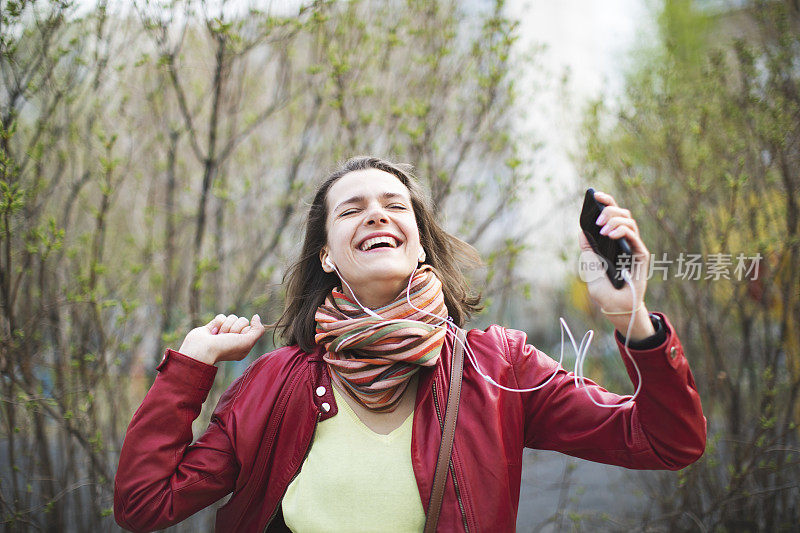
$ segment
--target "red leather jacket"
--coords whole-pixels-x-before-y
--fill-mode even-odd
[[[118,524],[131,530],[151,530],[175,524],[233,491],[231,498],[217,513],[216,531],[262,531],[281,522],[280,504],[285,491],[303,463],[318,422],[338,414],[321,350],[308,354],[291,345],[260,357],[232,384],[219,401],[207,430],[193,445],[191,427],[212,384],[217,369],[169,349],[158,368],[160,372],[130,424],[122,447],[115,483],[114,512]],[[643,385],[636,403],[613,409],[594,406],[563,369],[543,389],[529,393],[507,393],[486,382],[466,360],[451,466],[439,521],[440,531],[514,531],[520,490],[523,447],[556,450],[585,459],[639,469],[680,469],[699,458],[705,447],[705,422],[695,385],[678,339],[666,319],[667,341],[652,350],[632,350],[643,376]],[[467,338],[484,372],[501,384],[516,388],[532,387],[547,381],[558,363],[528,344],[524,333],[493,326],[484,331],[471,330]],[[452,340],[448,337],[438,365],[421,373],[413,420],[412,463],[423,508],[427,508],[438,451],[452,355]],[[591,383],[596,400],[609,403],[621,398]],[[635,376],[625,356],[629,374]]]

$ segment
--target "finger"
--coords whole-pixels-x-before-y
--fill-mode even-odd
[[[239,361],[246,356],[265,331],[267,329],[261,324],[259,316],[256,314],[250,324],[243,329],[242,334],[228,337],[229,345],[229,358],[234,358]]]
[[[241,333],[243,328],[249,324],[249,320],[244,317],[239,317],[234,323],[231,327],[229,333]]]
[[[227,316],[220,328],[220,333],[228,333],[233,325],[238,319],[238,316],[232,314]]]
[[[619,229],[624,226],[632,229],[635,233],[639,233],[638,226],[634,219],[622,217],[612,217],[600,230],[600,234],[608,236],[612,238],[619,238],[620,234]]]
[[[594,196],[599,202],[608,205],[613,206],[617,206],[615,199],[609,194],[600,191],[596,191]]]
[[[209,330],[212,335],[218,334],[220,327],[226,318],[224,314],[218,314],[207,324],[204,326]]]
[[[632,218],[631,212],[629,210],[615,206],[606,206],[598,217],[596,224],[603,224],[612,218],[615,217]]]
[[[260,325],[260,318],[258,314],[255,314],[249,323],[242,329],[241,333],[245,334],[252,330],[256,325]]]
[[[649,257],[649,252],[641,238],[640,235],[627,225],[621,225],[608,237],[615,238],[626,238],[631,247],[632,254],[637,257],[639,261],[646,261]]]
[[[254,339],[253,342],[262,336],[266,329],[262,324],[260,320],[260,316],[257,314],[255,314],[252,319],[247,334]]]

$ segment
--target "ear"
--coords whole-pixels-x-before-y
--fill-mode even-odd
[[[326,248],[322,248],[319,255],[322,268],[326,273],[330,273],[334,271],[333,267],[331,265],[328,252]]]
[[[418,261],[419,263],[423,263],[424,262],[426,258],[426,254],[424,250],[424,248],[420,248],[420,250],[418,256]]]

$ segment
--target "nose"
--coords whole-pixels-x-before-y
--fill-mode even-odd
[[[386,210],[380,205],[372,205],[367,212],[366,220],[365,221],[366,225],[389,224],[389,219]]]

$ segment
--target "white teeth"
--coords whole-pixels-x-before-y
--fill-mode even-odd
[[[360,249],[363,251],[367,251],[373,246],[380,243],[385,243],[390,245],[390,247],[395,248],[399,245],[395,238],[387,236],[380,236],[365,240],[362,244]]]

